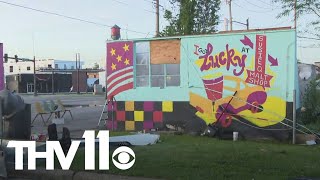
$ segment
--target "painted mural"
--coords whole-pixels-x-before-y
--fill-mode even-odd
[[[165,129],[168,124],[179,126],[188,131],[200,133],[204,131],[208,125],[214,125],[222,129],[233,131],[239,131],[241,135],[256,136],[270,136],[282,139],[288,136],[292,109],[292,90],[297,87],[295,55],[294,30],[288,30],[276,31],[263,31],[228,34],[220,34],[204,36],[188,36],[179,38],[179,41],[175,40],[173,46],[180,44],[180,49],[170,47],[170,38],[158,40],[145,40],[143,45],[138,41],[126,41],[107,43],[107,52],[107,72],[108,95],[115,95],[117,99],[117,109],[109,112],[115,119],[119,130]],[[180,64],[180,84],[176,86],[167,86],[153,87],[153,61],[157,65]],[[167,46],[149,46],[159,40]],[[121,64],[124,58],[129,59],[131,64]],[[143,86],[139,85],[141,77],[147,82]],[[125,68],[130,68],[130,75],[119,77],[129,70]],[[162,61],[152,60],[153,57],[161,57]],[[121,85],[114,85],[115,82],[122,82],[126,88]],[[164,83],[169,79],[164,73]],[[144,45],[143,51],[138,49]],[[143,61],[139,60],[142,56],[144,56]],[[140,71],[143,66],[145,71]],[[129,50],[124,49],[127,45]],[[152,52],[157,54],[151,56]],[[166,48],[161,51],[161,47]],[[180,58],[175,55],[179,54]]]
[[[249,38],[245,35],[236,42],[233,37],[232,42],[218,43],[214,43],[209,40],[205,45],[194,44],[194,49],[193,53],[196,57],[194,62],[196,66],[200,71],[200,77],[203,83],[203,87],[206,92],[206,99],[200,100],[201,98],[191,92],[190,95],[190,103],[199,110],[197,114],[208,123],[218,123],[227,128],[239,116],[244,118],[253,124],[259,127],[264,127],[276,124],[283,120],[286,115],[286,100],[280,96],[267,93],[277,86],[275,82],[280,81],[276,72],[276,68],[281,69],[277,67],[286,64],[277,62],[286,60],[276,58],[272,53],[273,49],[267,48],[268,36],[258,34]],[[214,103],[208,107],[208,103],[203,103],[207,100]]]
[[[118,94],[129,89],[133,89],[133,42],[115,42],[113,43],[108,43],[106,48],[110,51],[108,52],[107,53],[107,61],[106,65],[107,75],[107,98],[109,99]]]

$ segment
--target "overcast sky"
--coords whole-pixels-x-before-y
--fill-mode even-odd
[[[153,37],[155,33],[155,9],[152,0],[95,0],[93,1],[85,0],[0,0],[0,42],[4,43],[5,53],[12,55],[16,54],[22,57],[32,58],[34,54],[37,58],[49,58],[65,60],[74,60],[77,52],[81,54],[81,59],[86,61],[86,64],[105,59],[105,41],[110,38],[110,29],[115,23],[122,28],[122,38],[138,38]],[[273,0],[233,0],[232,11],[234,20],[244,22],[248,17],[250,22],[250,28],[264,28],[284,26],[293,26],[293,16],[280,19],[275,18],[281,9],[278,5],[271,2]],[[306,48],[313,44],[319,47],[320,41],[312,40],[298,39],[298,58],[305,62],[320,61],[320,57],[319,48]],[[68,16],[97,23],[98,24],[92,24],[26,9],[2,3],[1,1]],[[219,11],[221,23],[218,27],[219,30],[224,30],[223,19],[228,17],[228,7],[223,0],[220,12]],[[163,28],[166,24],[162,17],[164,9],[172,8],[167,0],[160,0],[161,7],[160,16],[160,27]],[[299,29],[303,29],[309,17],[304,17],[298,20]],[[246,27],[238,24],[234,24],[234,29],[245,29]]]

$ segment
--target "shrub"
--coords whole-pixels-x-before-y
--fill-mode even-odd
[[[301,121],[305,124],[316,123],[320,118],[320,90],[317,90],[317,85],[318,87],[319,82],[316,82],[316,80],[311,80],[306,89],[305,93],[303,97],[303,101],[302,104],[304,108],[303,112],[301,112],[298,118]]]

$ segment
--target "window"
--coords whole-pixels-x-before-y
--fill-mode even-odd
[[[149,44],[148,42],[145,42],[141,43],[137,43],[136,46],[136,86],[139,87],[148,87],[149,85],[149,66],[150,62],[149,55],[150,47],[149,49]]]
[[[52,68],[52,65],[50,64],[48,64],[48,68]]]
[[[31,70],[30,66],[28,66],[27,69],[29,72]]]
[[[74,66],[72,64],[71,69],[74,69]]]
[[[13,66],[8,67],[10,68],[10,72],[13,72]]]
[[[180,64],[150,64],[150,47],[149,42],[139,42],[141,43],[136,43],[136,66],[135,70],[136,70],[135,74],[136,78],[136,87],[159,87],[161,88],[173,86],[180,86]]]
[[[67,69],[67,65],[65,63],[64,65],[64,69]]]
[[[160,87],[162,88],[166,86],[166,87],[173,86],[180,86],[180,64],[160,64],[158,65],[151,65],[151,83],[152,87]]]
[[[59,69],[59,65],[57,64],[55,64],[55,69]]]
[[[166,64],[166,86],[180,86],[180,64]]]
[[[164,64],[160,64],[158,65],[151,65],[151,87],[159,87],[163,88],[164,86],[165,80],[164,82],[165,73],[164,69]]]

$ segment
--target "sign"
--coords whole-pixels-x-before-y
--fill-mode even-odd
[[[57,157],[63,170],[69,170],[76,153],[81,142],[82,141],[77,140],[73,140],[69,149],[68,153],[65,155],[59,141],[46,141],[46,152],[36,152],[36,141],[9,141],[7,147],[10,148],[15,148],[15,170],[23,170],[23,148],[28,148],[28,170],[36,170],[36,158],[46,158],[46,170],[54,170],[54,153]],[[129,147],[121,146],[114,151],[112,155],[112,162],[118,169],[125,170],[130,168],[134,165],[135,161],[135,154],[133,150]],[[85,140],[85,170],[95,170],[95,131],[90,130],[84,132],[83,137]],[[105,130],[99,132],[97,136],[99,140],[99,170],[109,170],[109,131]],[[130,155],[132,160],[130,162]]]
[[[267,39],[265,35],[256,35],[256,40],[255,59],[255,69],[254,71],[248,70],[247,71],[248,76],[246,80],[247,84],[248,83],[265,87],[270,87],[270,80],[274,77],[265,73],[266,59],[266,49],[267,45],[266,41]]]

